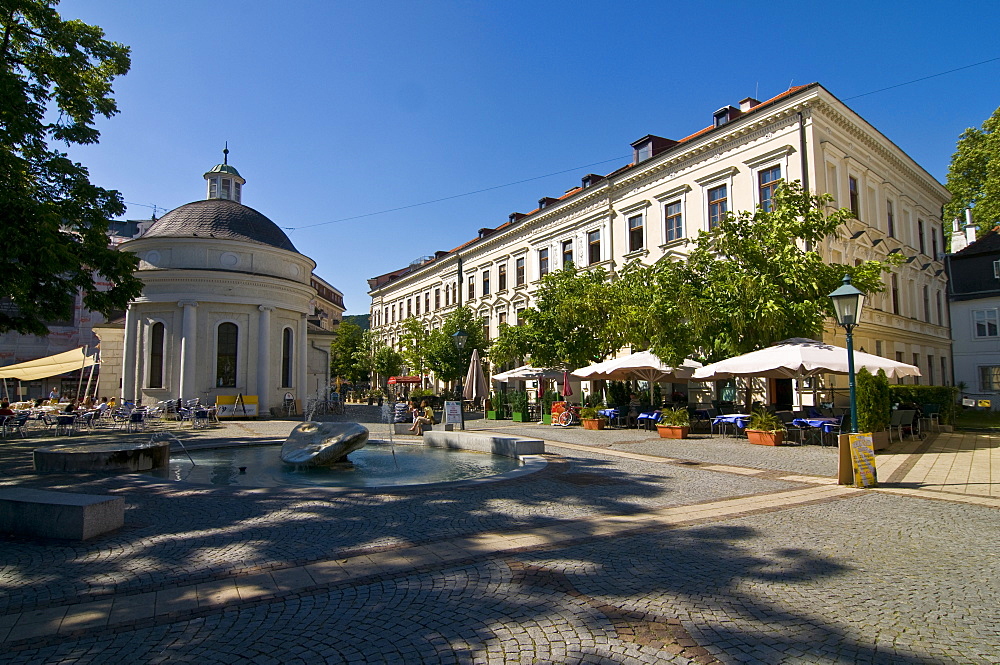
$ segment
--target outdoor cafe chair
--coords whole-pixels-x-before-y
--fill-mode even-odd
[[[75,432],[76,418],[76,414],[60,414],[55,417],[56,423],[54,430],[53,429],[54,436],[58,436],[61,433],[65,435],[73,435]]]
[[[892,439],[892,434],[895,429],[898,440],[902,441],[904,427],[908,428],[912,439],[914,417],[916,412],[912,410],[894,410],[892,413],[889,428],[890,443]]]
[[[137,409],[128,414],[127,431],[130,432],[145,430],[145,423],[146,411]]]
[[[30,414],[26,413],[9,416],[3,417],[2,430],[2,435],[5,439],[9,431],[10,432],[15,432],[20,434],[23,439],[25,436],[25,426]]]
[[[804,443],[804,428],[798,426],[793,424],[795,417],[791,411],[784,410],[786,411],[776,411],[775,415],[783,424],[788,434],[796,433],[797,442],[800,444]]]
[[[922,415],[920,419],[927,422],[927,427],[933,431],[940,431],[940,406],[937,404],[923,404],[921,407]]]

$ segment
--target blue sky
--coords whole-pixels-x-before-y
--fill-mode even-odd
[[[852,97],[1000,56],[995,34],[1000,11],[996,3],[862,2],[814,3],[576,2],[305,1],[67,0],[60,5],[62,15],[103,26],[109,38],[132,47],[132,71],[114,86],[121,114],[100,124],[101,144],[72,149],[71,155],[89,167],[93,182],[123,192],[130,219],[148,218],[155,203],[161,212],[204,197],[203,173],[221,160],[224,141],[229,141],[230,161],[247,180],[243,201],[283,227],[298,249],[318,262],[317,272],[344,292],[348,313],[367,313],[367,278],[469,240],[479,228],[503,224],[510,212],[532,210],[541,196],[560,196],[588,172],[607,173],[630,161],[630,143],[648,133],[679,139],[709,124],[713,110],[751,95],[763,100],[794,86],[818,80],[943,182],[957,138],[966,127],[979,126],[1000,104],[1000,60],[870,95]],[[382,214],[374,213],[485,189],[490,191]],[[556,173],[517,185],[498,186]]]

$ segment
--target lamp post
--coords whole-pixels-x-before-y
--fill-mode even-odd
[[[851,416],[851,432],[858,433],[853,342],[853,329],[859,324],[865,298],[865,294],[852,285],[850,275],[845,275],[842,285],[829,295],[835,311],[838,325],[844,327],[846,332]]]
[[[463,352],[468,339],[468,333],[462,329],[458,329],[451,337],[455,347],[459,352]],[[464,419],[463,390],[462,382],[460,378],[458,385],[457,391],[459,395],[460,410],[460,429],[465,430]]]

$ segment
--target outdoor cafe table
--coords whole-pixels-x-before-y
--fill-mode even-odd
[[[721,431],[726,432],[727,430],[726,425],[733,425],[737,430],[746,428],[750,420],[751,416],[747,414],[729,414],[725,415],[720,415],[715,417],[712,422],[712,428],[719,424]]]
[[[822,434],[831,434],[839,430],[841,422],[840,418],[826,417],[818,417],[816,418],[799,418],[792,420],[791,424],[797,427],[809,427],[821,430],[821,444],[822,442]]]
[[[612,423],[616,423],[619,413],[617,409],[613,408],[607,408],[598,410],[598,414],[607,418]]]

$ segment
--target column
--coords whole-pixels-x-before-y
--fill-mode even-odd
[[[126,309],[123,358],[121,397],[123,403],[127,400],[134,400],[136,391],[136,368],[138,337],[138,316],[133,306]]]
[[[261,304],[258,308],[260,312],[258,322],[257,379],[258,413],[268,413],[270,399],[271,381],[270,373],[271,365],[270,359],[271,351],[271,314],[275,308]]]
[[[294,361],[298,367],[297,376],[298,374],[297,389],[297,396],[302,402],[304,408],[309,388],[307,384],[307,354],[308,350],[307,341],[307,321],[306,314],[301,314],[299,322],[296,347],[296,355]]]
[[[198,396],[197,383],[197,363],[196,350],[197,316],[196,309],[199,304],[195,301],[178,301],[178,306],[183,308],[180,345],[180,377],[179,386],[181,399],[187,400]]]

